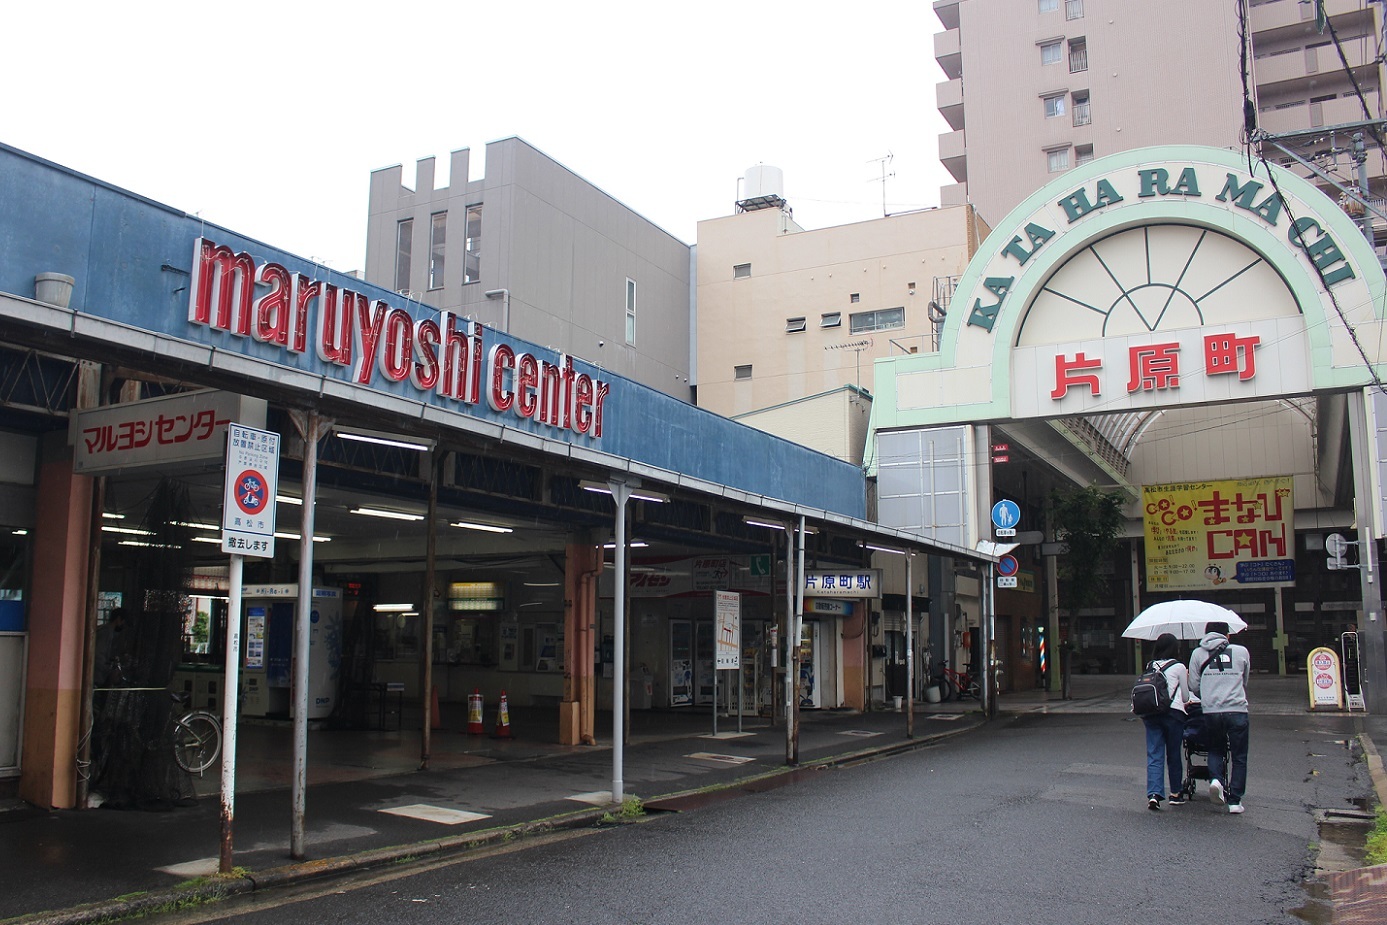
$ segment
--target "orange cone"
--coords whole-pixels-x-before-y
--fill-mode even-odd
[[[468,723],[468,734],[479,735],[484,734],[483,719],[483,699],[478,688],[474,690],[473,694],[469,696]]]
[[[502,689],[500,697],[496,727],[492,737],[498,739],[509,739],[513,738],[509,719],[507,693]]]
[[[439,708],[439,700],[438,687],[434,685],[431,692],[431,708],[430,712],[431,722],[431,729],[437,730],[442,728],[442,723]]]

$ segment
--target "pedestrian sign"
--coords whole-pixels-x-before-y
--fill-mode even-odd
[[[1008,537],[1015,536],[1020,517],[1019,507],[1014,501],[1003,499],[992,506],[991,517],[995,530],[995,535],[999,537]]]

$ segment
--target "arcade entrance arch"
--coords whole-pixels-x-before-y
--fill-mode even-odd
[[[881,523],[948,536],[968,546],[993,538],[989,510],[1002,497],[1019,502],[1022,516],[1021,578],[1017,588],[997,590],[998,656],[1014,663],[1036,657],[1026,631],[1077,644],[1080,667],[1128,671],[1136,654],[1119,633],[1142,607],[1169,597],[1205,597],[1244,613],[1250,628],[1244,637],[1258,670],[1303,671],[1305,647],[1329,644],[1347,627],[1359,630],[1368,703],[1387,680],[1377,566],[1384,529],[1381,448],[1384,275],[1378,257],[1351,218],[1314,187],[1284,170],[1219,149],[1173,145],[1125,152],[1084,165],[1039,190],[996,227],[960,280],[936,353],[879,360],[867,465],[877,478]],[[1046,501],[1051,489],[1092,485],[1121,494],[1127,516],[1124,555],[1112,564],[1110,594],[1092,612],[1069,614],[1060,595]],[[970,516],[955,526],[936,524],[923,498],[938,489],[941,460],[951,460]],[[1336,531],[1359,543],[1357,568],[1328,573],[1322,541]],[[1178,531],[1160,520],[1167,508],[1180,512]],[[1033,672],[1006,670],[1013,683],[1029,683]]]

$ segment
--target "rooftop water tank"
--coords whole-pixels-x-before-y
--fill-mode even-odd
[[[736,204],[741,211],[750,211],[774,207],[783,208],[785,204],[784,193],[783,173],[780,168],[766,165],[757,165],[747,169],[743,180],[742,197]]]

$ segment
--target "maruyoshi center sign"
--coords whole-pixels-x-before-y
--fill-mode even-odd
[[[1354,222],[1318,189],[1289,172],[1223,149],[1173,146],[1130,151],[1094,161],[1061,176],[1018,206],[994,229],[961,277],[945,321],[939,352],[878,361],[872,430],[960,423],[1078,416],[1173,406],[1260,399],[1362,387],[1373,381],[1360,343],[1377,343],[1383,321],[1384,280],[1376,255]]]

